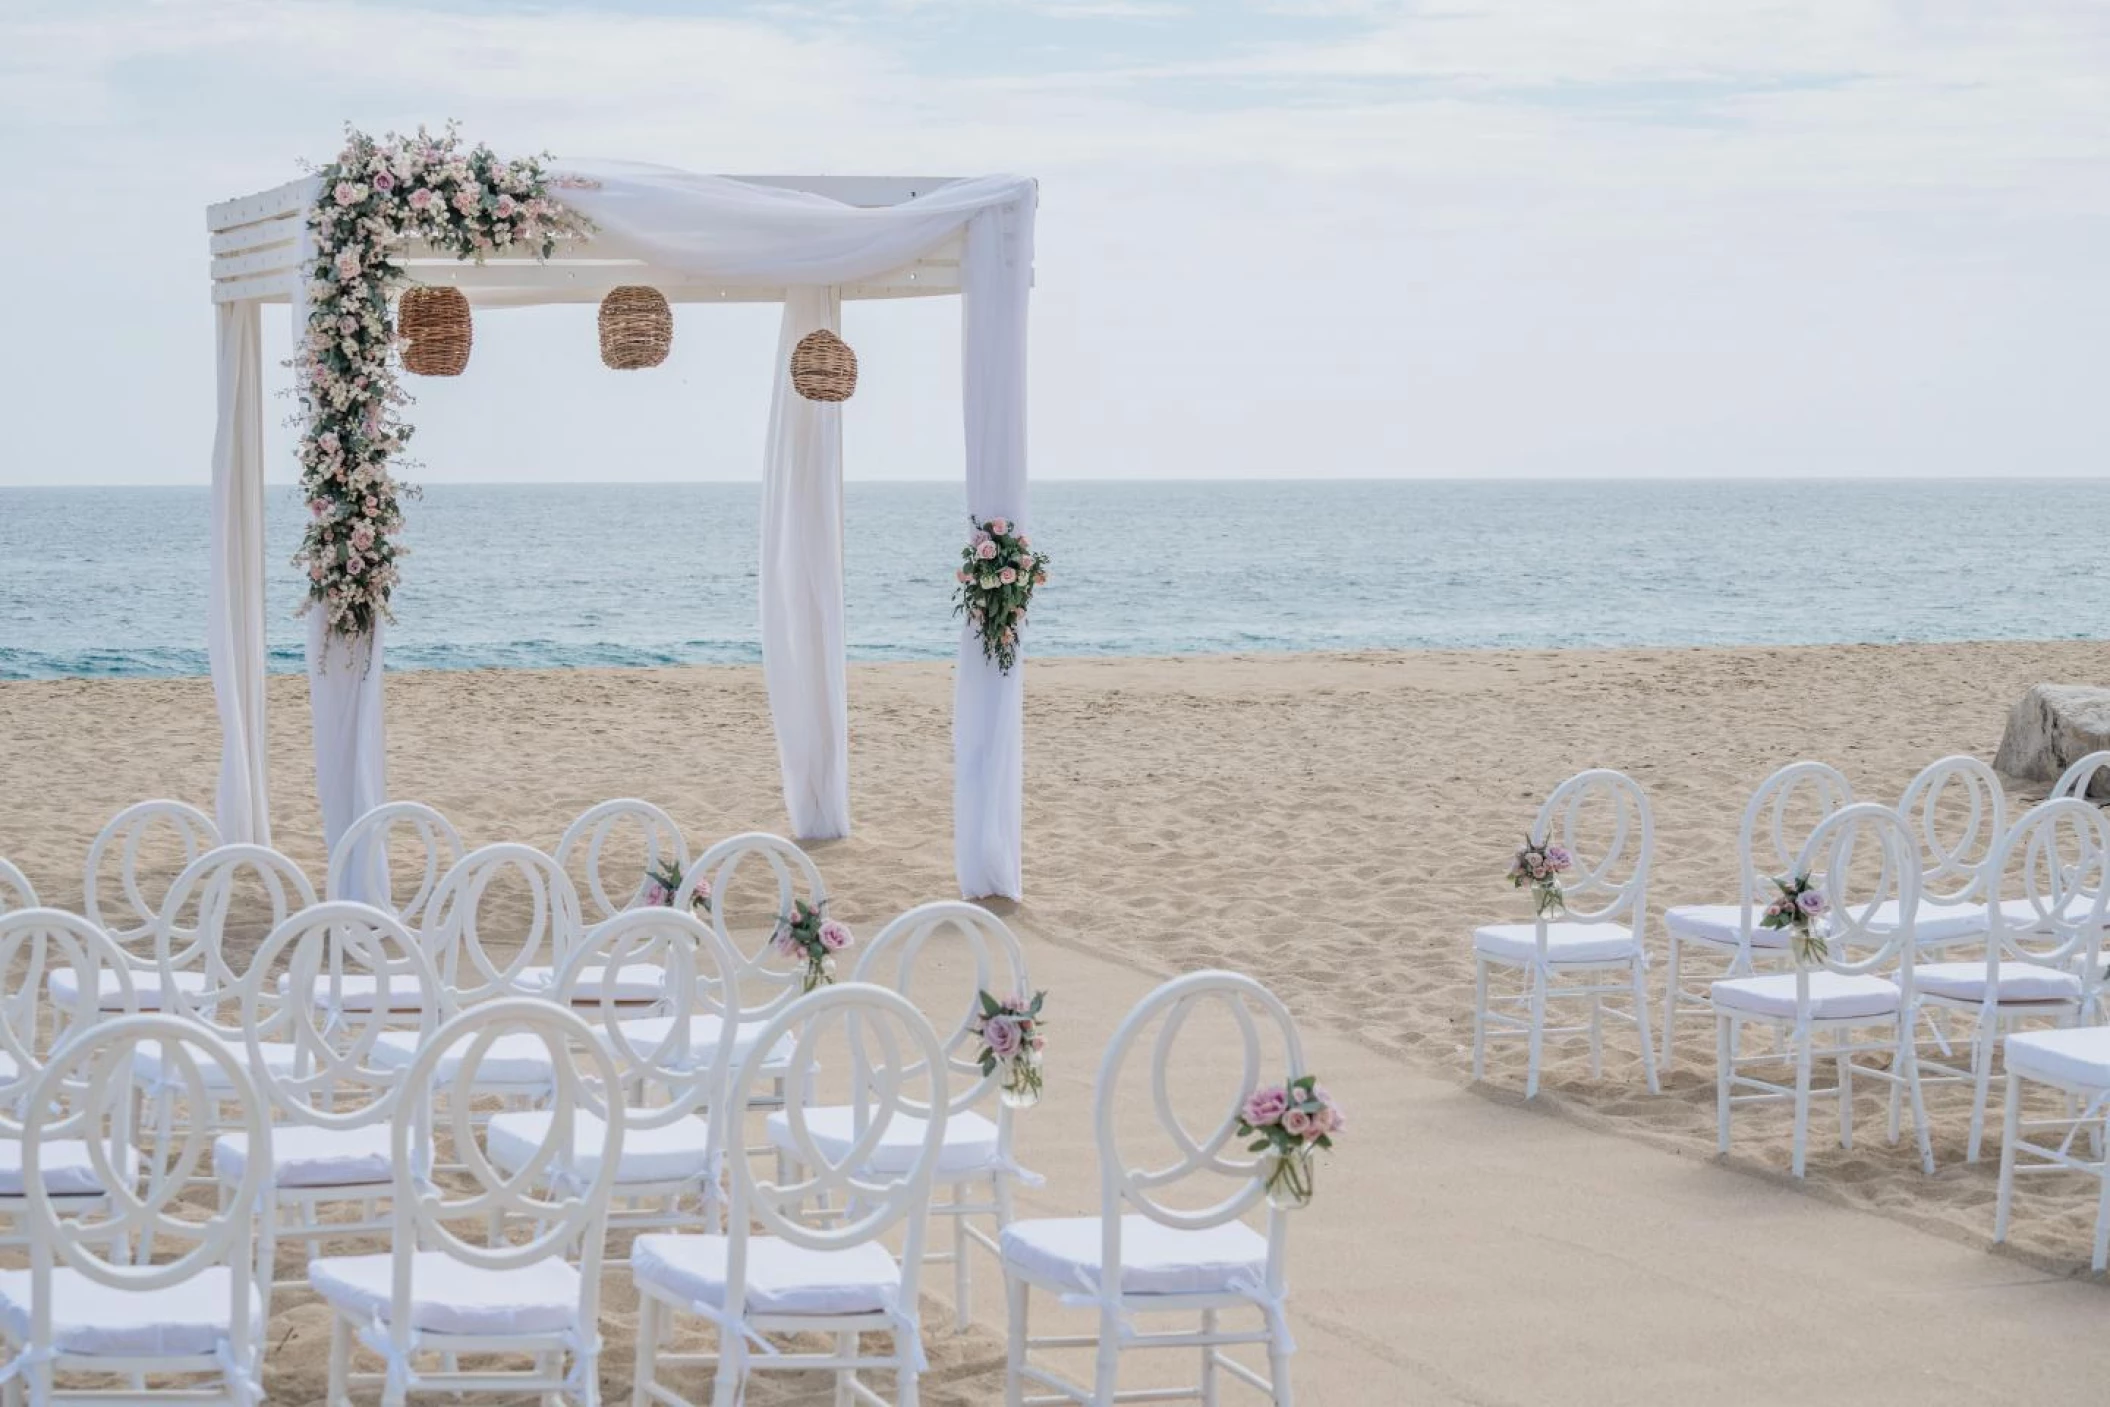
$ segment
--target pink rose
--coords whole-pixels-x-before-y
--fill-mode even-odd
[[[409,204],[414,210],[422,212],[430,208],[435,198],[434,192],[428,188],[422,187],[413,191],[409,197]]]
[[[973,579],[970,573],[963,569],[956,572],[956,579],[959,583],[964,584],[970,583]]]
[[[1254,1091],[1245,1101],[1242,1111],[1243,1117],[1248,1124],[1257,1128],[1272,1125],[1282,1118],[1288,1107],[1288,1099],[1286,1091],[1278,1087],[1269,1087]]]
[[[818,937],[823,947],[831,952],[840,951],[850,946],[854,940],[850,929],[844,924],[835,920],[826,920],[819,926]]]
[[[333,196],[338,206],[349,206],[358,202],[359,196],[358,187],[352,183],[340,181],[334,188]]]
[[[1017,1053],[1022,1043],[1022,1033],[1016,1018],[1006,1015],[997,1015],[987,1019],[984,1024],[982,1035],[985,1044],[1000,1059],[1008,1059]]]
[[[386,169],[376,173],[372,179],[373,188],[384,193],[393,190],[395,182],[394,178]]]
[[[1016,642],[1016,634],[1015,630],[1006,628],[1002,633],[1001,638],[1001,643],[1008,645],[1014,645]]]
[[[1008,520],[1000,517],[989,520],[989,531],[997,536],[1006,535],[1009,530]]]
[[[1014,564],[1020,571],[1029,571],[1033,566],[1033,560],[1030,555],[1022,554],[1014,558]]]
[[[1036,587],[1047,584],[1048,578],[1046,571],[1035,572],[1034,583]]]
[[[646,887],[643,896],[643,903],[649,907],[668,906],[671,902],[672,895],[662,884],[655,882]]]
[[[322,580],[324,573],[323,567],[318,563],[311,565],[309,573],[311,581],[319,582]]]
[[[984,540],[975,550],[975,554],[978,559],[985,561],[994,559],[999,552],[993,541]]]
[[[1018,542],[1021,549],[1030,549],[1030,538],[1023,533],[1018,536]]]
[[[335,260],[335,269],[341,281],[357,278],[362,264],[355,250],[347,250],[340,253]]]
[[[1303,1110],[1294,1108],[1286,1111],[1282,1116],[1280,1122],[1284,1131],[1299,1139],[1315,1136],[1315,1119],[1313,1115]]]
[[[364,563],[358,556],[354,555],[348,557],[345,563],[345,569],[349,575],[357,575],[363,571]]]
[[[999,572],[998,577],[1001,584],[1009,585],[1014,583],[1017,578],[1017,571],[1012,567],[1006,566]]]
[[[502,219],[510,219],[518,207],[512,195],[501,195],[495,206],[495,214]]]

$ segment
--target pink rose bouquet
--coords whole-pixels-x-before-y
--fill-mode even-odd
[[[855,941],[849,926],[824,916],[825,900],[819,906],[795,899],[791,913],[778,916],[773,945],[784,955],[804,959],[803,991],[810,992],[833,981],[836,968],[835,955],[849,948]]]
[[[1000,1097],[1012,1107],[1029,1107],[1039,1101],[1042,1091],[1042,1061],[1045,1045],[1043,1008],[1045,991],[999,999],[986,990],[978,992],[979,1008],[969,1028],[983,1043],[976,1059],[983,1076],[993,1075],[1001,1067],[1006,1071]]]
[[[1239,1109],[1237,1134],[1253,1139],[1246,1151],[1270,1155],[1265,1187],[1271,1204],[1284,1208],[1307,1206],[1313,1195],[1311,1152],[1318,1149],[1332,1150],[1335,1137],[1345,1129],[1345,1114],[1313,1075],[1306,1074],[1283,1086],[1264,1086],[1249,1093]]]
[[[1771,930],[1790,930],[1794,956],[1805,965],[1821,962],[1830,952],[1825,927],[1829,906],[1827,897],[1806,873],[1788,879],[1772,878],[1780,894],[1766,909],[1760,920],[1760,927]]]
[[[679,865],[673,859],[664,859],[647,868],[639,903],[646,907],[671,907],[684,881]],[[708,881],[700,879],[690,901],[691,910],[700,915],[708,915],[711,910],[711,890]]]
[[[1541,917],[1553,917],[1565,911],[1566,902],[1558,877],[1572,869],[1573,857],[1564,846],[1536,841],[1527,836],[1524,844],[1514,856],[1508,875],[1514,889],[1528,887],[1532,890],[1536,912]]]
[[[983,521],[970,519],[973,529],[956,573],[955,614],[963,614],[981,639],[985,655],[1007,673],[1015,664],[1019,630],[1023,626],[1034,589],[1046,583],[1047,555],[1032,551],[1029,541],[1013,520],[998,517]]]

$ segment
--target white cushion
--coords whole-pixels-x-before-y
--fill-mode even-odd
[[[2003,962],[1999,969],[1997,1000],[2003,1002],[2061,1001],[2079,999],[2082,983],[2078,975],[2047,966],[2021,962]],[[1929,994],[1981,1002],[1987,990],[1987,967],[1983,961],[1964,961],[1916,965],[1913,975],[1916,989]]]
[[[488,1269],[468,1265],[438,1251],[418,1251],[412,1257],[412,1328],[430,1333],[470,1335],[556,1334],[576,1328],[582,1283],[576,1268],[555,1256],[520,1267]],[[313,1289],[330,1304],[361,1322],[389,1322],[393,1289],[393,1253],[386,1252],[362,1256],[317,1258],[309,1262],[308,1279]]]
[[[161,1010],[164,973],[154,968],[134,968],[129,973],[137,1008],[142,1011]],[[47,986],[56,1003],[71,1007],[79,998],[79,973],[69,966],[51,972]],[[121,980],[117,972],[102,967],[98,972],[97,1009],[116,1010],[123,1007]],[[171,974],[175,990],[191,995],[204,994],[209,984],[203,972],[178,971]]]
[[[2007,1070],[2070,1086],[2110,1088],[2110,1027],[2096,1026],[2026,1032],[2009,1036],[2004,1043]]]
[[[616,1179],[618,1183],[666,1183],[701,1177],[707,1166],[709,1127],[702,1118],[690,1116],[655,1126],[627,1125],[622,1132]],[[528,1166],[547,1134],[553,1117],[547,1110],[494,1113],[487,1126],[487,1152],[493,1164],[510,1175]],[[582,1182],[590,1182],[599,1175],[604,1127],[600,1120],[582,1111],[573,1116],[573,1152],[565,1170]]]
[[[745,1307],[754,1314],[816,1315],[872,1313],[889,1309],[900,1288],[900,1271],[890,1253],[875,1241],[839,1250],[810,1250],[773,1237],[753,1236],[748,1239]],[[631,1251],[632,1274],[639,1284],[656,1286],[684,1299],[723,1307],[726,1291],[727,1238],[713,1235],[648,1234],[637,1237]]]
[[[165,1059],[158,1042],[142,1042],[134,1049],[132,1063],[134,1078],[143,1082],[154,1082],[166,1079],[180,1083],[183,1077],[177,1067],[169,1065],[164,1076]],[[267,1071],[290,1078],[295,1069],[297,1052],[293,1044],[260,1042]],[[193,1048],[188,1051],[207,1090],[217,1092],[231,1090],[231,1082],[221,1064]],[[223,1038],[222,1042],[235,1065],[246,1072],[252,1072],[251,1050],[248,1043],[238,1039],[230,1041]]]
[[[484,1051],[478,1066],[478,1083],[483,1085],[530,1086],[547,1084],[554,1080],[548,1044],[534,1031],[518,1030],[498,1035]],[[375,1038],[369,1059],[377,1066],[405,1069],[414,1064],[427,1037],[415,1031],[384,1031]],[[457,1077],[461,1064],[476,1036],[463,1036],[434,1066],[435,1079],[444,1082]]]
[[[1201,1230],[1174,1229],[1140,1214],[1121,1217],[1121,1272],[1119,1289],[1126,1294],[1189,1294],[1226,1292],[1232,1281],[1246,1276],[1258,1283],[1265,1274],[1268,1244],[1265,1237],[1240,1220]],[[1101,1283],[1103,1220],[1098,1216],[1019,1220],[1003,1230],[1000,1243],[1004,1263],[1046,1281],[1081,1289]]]
[[[386,1184],[392,1180],[394,1163],[391,1150],[391,1129],[384,1122],[344,1128],[332,1128],[301,1124],[274,1125],[270,1134],[273,1185],[284,1189]],[[221,1183],[239,1182],[246,1166],[248,1143],[246,1132],[220,1135],[214,1143],[214,1169]]]
[[[106,1191],[91,1159],[87,1142],[82,1140],[47,1140],[41,1146],[41,1179],[48,1194],[58,1196],[91,1196]],[[23,1143],[17,1138],[0,1139],[0,1197],[19,1197],[25,1194]],[[137,1149],[127,1148],[119,1162],[121,1167],[129,1167],[132,1181],[136,1184],[141,1163]]]
[[[1666,929],[1683,940],[1697,941],[1735,948],[1739,942],[1743,911],[1740,904],[1676,905],[1665,912]],[[1758,923],[1764,912],[1764,905],[1754,906],[1751,947],[1765,949],[1784,949],[1788,943],[1788,931],[1759,927]]]
[[[660,1043],[668,1039],[677,1017],[655,1016],[619,1021],[617,1027],[637,1059],[651,1057]],[[682,1065],[703,1067],[713,1060],[724,1023],[717,1014],[694,1014],[687,1017],[689,1043]],[[738,1023],[730,1060],[734,1069],[747,1058],[768,1024],[764,1019]],[[795,1043],[788,1033],[773,1047],[769,1058],[776,1063],[788,1061]],[[604,1024],[598,1020],[588,1022],[605,1045],[614,1046]]]
[[[1814,1019],[1835,1020],[1895,1014],[1902,1000],[1896,983],[1872,974],[1849,975],[1822,970],[1809,973],[1810,1013]],[[1714,1006],[1761,1015],[1793,1018],[1796,1014],[1796,975],[1789,973],[1715,981],[1710,988]]]
[[[1942,945],[1985,936],[1989,930],[1988,906],[1979,902],[1945,902],[1938,900],[1922,900],[1916,915],[1915,940],[1917,946]],[[1877,933],[1888,933],[1898,926],[1900,909],[1898,901],[1892,900],[1877,906],[1867,918],[1867,927]],[[2035,911],[2026,900],[2013,899],[2001,902],[2001,914],[2020,923],[2034,923]]]
[[[607,964],[594,964],[583,969],[575,999],[581,1005],[597,1005],[611,997],[618,1003],[646,1003],[658,1001],[666,992],[667,976],[665,969],[655,964],[625,964],[616,971],[612,993],[604,987]],[[541,995],[552,995],[557,984],[556,968],[538,966],[523,969],[515,981],[523,990]]]
[[[1571,963],[1619,962],[1635,957],[1639,949],[1628,926],[1614,924],[1558,921],[1548,924],[1548,960]],[[1479,954],[1521,962],[1536,959],[1536,925],[1528,923],[1486,925],[1474,931],[1474,948]]]
[[[53,1337],[57,1347],[67,1353],[109,1356],[172,1357],[210,1354],[232,1335],[233,1288],[229,1269],[213,1265],[171,1287],[142,1290],[108,1287],[66,1267],[53,1270],[51,1282]],[[0,1270],[0,1326],[15,1345],[25,1343],[30,1332],[30,1270]],[[252,1283],[250,1315],[252,1334],[261,1330],[262,1300]]]
[[[380,978],[372,972],[343,973],[333,982],[326,974],[319,978],[310,991],[311,1004],[320,1007],[328,1005],[334,996],[336,1006],[342,1011],[371,1011],[380,992]],[[388,987],[388,1001],[390,1011],[422,1011],[428,1002],[417,992],[414,976],[407,971],[399,975],[390,975]],[[278,980],[278,989],[282,994],[290,991],[290,974],[282,974]]]
[[[980,1114],[969,1110],[951,1115],[946,1121],[938,1163],[939,1176],[969,1174],[989,1167],[999,1155],[997,1126]],[[923,1119],[897,1113],[882,1133],[880,1141],[861,1170],[882,1176],[907,1174],[921,1152],[926,1125]],[[855,1113],[849,1105],[805,1109],[806,1126],[815,1147],[833,1163],[839,1163],[855,1145]],[[787,1113],[771,1112],[766,1122],[768,1136],[775,1148],[797,1154]]]

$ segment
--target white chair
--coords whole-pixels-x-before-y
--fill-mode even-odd
[[[436,917],[423,933],[434,966],[458,1007],[507,996],[545,994],[549,973],[561,965],[584,931],[578,895],[568,875],[548,854],[519,843],[495,843],[470,852],[443,879],[429,906]],[[528,905],[526,927],[517,932],[486,935],[487,895],[500,880],[515,880],[525,888]]]
[[[1765,908],[1777,894],[1771,877],[1786,874],[1811,825],[1853,801],[1850,784],[1840,771],[1821,762],[1799,761],[1780,768],[1761,782],[1744,807],[1738,835],[1739,893],[1735,903],[1671,906],[1663,917],[1668,940],[1664,1029],[1660,1072],[1672,1069],[1679,1017],[1712,1013],[1706,989],[1686,985],[1683,951],[1689,946],[1709,953],[1726,965],[1725,977],[1751,975],[1753,967],[1739,967],[1740,962],[1778,967],[1786,957],[1787,939],[1783,933],[1758,927]]]
[[[622,798],[602,802],[586,810],[567,827],[552,854],[557,864],[572,874],[574,860],[581,861],[585,882],[581,896],[592,904],[591,922],[603,921],[641,903],[652,872],[666,864],[677,874],[685,875],[693,859],[687,843],[675,821],[662,808],[640,799]],[[612,841],[617,854],[609,855]]]
[[[912,1407],[920,1400],[919,1374],[926,1369],[918,1316],[918,1291],[933,1177],[941,1156],[948,1098],[945,1056],[928,1021],[902,996],[864,983],[825,986],[783,1008],[765,1024],[761,1044],[740,1066],[721,1117],[735,1117],[773,1079],[765,1047],[790,1036],[801,1068],[814,1062],[816,1045],[839,1029],[874,1062],[863,1134],[838,1158],[809,1133],[802,1089],[786,1090],[784,1109],[804,1176],[786,1185],[759,1181],[747,1156],[732,1158],[725,1235],[646,1234],[633,1243],[631,1268],[640,1298],[635,1403],[686,1403],[660,1380],[667,1368],[713,1366],[715,1407],[735,1407],[752,1372],[778,1369],[833,1372],[837,1380],[836,1402],[884,1402],[858,1375],[872,1370],[894,1373],[897,1403]],[[663,1350],[676,1314],[693,1314],[718,1327],[717,1354],[679,1354]],[[898,1119],[922,1120],[916,1153],[885,1172],[870,1164]],[[831,1334],[833,1351],[792,1354],[763,1337],[771,1333]],[[846,1208],[825,1227],[799,1220],[800,1208],[818,1200]],[[889,1351],[864,1351],[864,1334],[892,1334]],[[902,1249],[898,1262],[880,1239],[898,1227]]]
[[[1993,1242],[2005,1243],[2010,1227],[2014,1183],[2017,1175],[2044,1172],[2077,1172],[2096,1178],[2099,1190],[2090,1269],[2099,1273],[2110,1267],[2110,1160],[2103,1151],[2110,1140],[2110,1026],[2091,1026],[2019,1033],[2003,1042],[2006,1082],[2002,1147]],[[2022,1118],[2026,1082],[2044,1085],[2065,1095],[2068,1104],[2063,1114],[2044,1118]],[[2084,1133],[2087,1137],[2084,1148],[2075,1148]],[[2039,1142],[2037,1135],[2056,1140]]]
[[[1197,1398],[1214,1403],[1220,1375],[1243,1381],[1283,1405],[1292,1401],[1288,1359],[1294,1350],[1284,1310],[1287,1213],[1269,1204],[1264,1235],[1244,1219],[1266,1201],[1267,1156],[1248,1153],[1236,1127],[1244,1096],[1263,1085],[1288,1085],[1307,1074],[1298,1032],[1284,1005],[1261,984],[1241,974],[1203,970],[1173,979],[1153,991],[1123,1020],[1101,1060],[1094,1096],[1101,1188],[1098,1215],[1014,1221],[1001,1236],[1009,1309],[1006,1403],[1070,1401],[1108,1407],[1117,1401]],[[1231,1028],[1228,1037],[1191,1042],[1184,1059],[1240,1070],[1239,1086],[1226,1103],[1209,1108],[1199,1137],[1179,1113],[1167,1074],[1180,1068],[1179,1035],[1196,1014],[1209,1012]],[[1121,1353],[1148,1348],[1199,1351],[1198,1386],[1123,1392],[1117,1387]],[[1099,1318],[1095,1337],[1031,1337],[1030,1297],[1034,1290],[1093,1304]],[[1159,1166],[1141,1166],[1122,1151],[1143,1133],[1122,1126],[1122,1110],[1153,1108],[1156,1140],[1169,1143],[1177,1157]],[[1095,1347],[1093,1383],[1084,1387],[1031,1360],[1033,1349]],[[1124,1096],[1120,1084],[1133,1054],[1141,1053],[1152,1097]],[[1157,1313],[1197,1318],[1198,1328],[1145,1332],[1136,1318]],[[1264,1346],[1269,1368],[1260,1374],[1223,1351],[1239,1345]],[[1221,1317],[1257,1309],[1262,1323],[1255,1329],[1227,1329]],[[1058,1396],[1023,1396],[1027,1383]]]
[[[169,863],[169,856],[142,854],[150,843],[163,850],[171,839],[181,858],[173,862],[181,869],[221,843],[215,823],[196,808],[174,800],[150,800],[125,808],[104,826],[91,845],[85,866],[83,914],[131,954],[141,1010],[158,1009],[161,1004],[152,947],[168,891],[155,892],[150,867]],[[106,893],[106,870],[115,865],[115,897]]]
[[[1966,754],[1939,759],[1921,771],[1905,789],[1896,810],[1918,842],[1921,860],[1919,906],[1913,924],[1922,951],[1973,944],[1986,938],[1993,876],[1988,865],[2007,829],[2004,787],[1997,774],[1984,761]],[[1875,913],[1872,925],[1879,930],[1896,926],[1899,917],[1893,907]]]
[[[3,858],[0,858],[0,914],[16,909],[39,907],[37,896],[31,883],[20,869]]]
[[[2097,791],[2096,783],[2098,774],[2110,767],[2110,749],[2087,753],[2067,767],[2055,781],[2048,794],[2047,799],[2070,797],[2091,802]],[[2104,795],[2110,795],[2110,788],[2106,788]]]
[[[996,1096],[1005,1071],[982,1074],[976,1060],[981,1043],[971,1027],[980,1010],[978,992],[1007,996],[1032,990],[1023,950],[1015,934],[998,917],[978,905],[957,901],[924,904],[897,917],[872,939],[855,967],[852,980],[885,986],[914,1001],[919,970],[963,1000],[950,1022],[935,1022],[946,1057],[952,1091],[935,1182],[948,1190],[948,1200],[934,1204],[933,1213],[952,1219],[954,1234],[950,1252],[932,1251],[926,1263],[952,1263],[957,1328],[965,1332],[972,1319],[970,1246],[979,1246],[1001,1259],[998,1239],[973,1224],[976,1218],[989,1217],[998,1236],[1013,1219],[1013,1183],[1041,1184],[1041,1179],[1018,1165],[1013,1152],[1014,1110]],[[805,1110],[806,1135],[839,1160],[858,1139],[860,1110],[854,1103]],[[871,1172],[891,1172],[915,1156],[922,1145],[922,1122],[912,1111],[894,1122],[872,1158]],[[787,1156],[795,1155],[797,1142],[784,1111],[767,1116],[770,1143]],[[994,1104],[994,1120],[979,1110]],[[917,1003],[928,1016],[931,1004]]]
[[[329,900],[351,900],[371,904],[391,914],[414,932],[421,932],[437,917],[435,904],[441,879],[462,859],[467,850],[456,828],[436,809],[416,801],[396,801],[374,807],[356,819],[339,838],[331,853],[324,894]],[[400,866],[394,840],[399,831],[407,833],[416,850],[416,864]],[[406,897],[398,897],[399,879],[406,875],[415,876]]]
[[[64,1376],[124,1379],[126,1387],[80,1390],[78,1400],[125,1404],[163,1400],[245,1407],[261,1402],[261,1354],[265,1325],[254,1257],[259,1176],[237,1181],[216,1210],[180,1198],[185,1173],[202,1161],[211,1132],[200,1124],[189,1128],[169,1172],[134,1185],[124,1170],[132,1159],[126,1073],[141,1050],[156,1049],[191,1090],[188,1108],[207,1108],[207,1089],[237,1090],[254,1148],[268,1147],[269,1126],[243,1068],[220,1041],[188,1021],[165,1014],[133,1014],[97,1022],[55,1050],[24,1096],[27,1117],[21,1129],[27,1187],[28,1269],[0,1270],[0,1336],[10,1353],[0,1378],[26,1380],[32,1402],[49,1403]],[[42,1163],[50,1150],[84,1146],[111,1193],[104,1212],[81,1214],[50,1195]],[[122,1265],[104,1252],[129,1240],[181,1247],[178,1252],[154,1265]],[[11,1407],[20,1384],[9,1383]]]
[[[2091,983],[2110,902],[2110,822],[2091,804],[2068,797],[2049,800],[2025,814],[1996,848],[1986,869],[1991,879],[1987,953],[1983,960],[1919,963],[1913,968],[1913,987],[1921,1006],[1954,1011],[1972,1018],[1968,1068],[1955,1068],[1921,1058],[1922,1079],[1970,1083],[1973,1101],[1966,1162],[1978,1161],[1998,1036],[2026,1020],[2049,1018],[2061,1026],[2077,1025],[2092,996]],[[2002,880],[2012,871],[2021,896],[2002,902]]]
[[[405,925],[380,909],[350,901],[332,901],[304,909],[279,924],[265,941],[237,989],[238,1030],[273,1119],[270,1157],[262,1169],[264,1218],[262,1262],[276,1273],[275,1247],[282,1236],[299,1241],[381,1233],[394,1224],[374,1207],[395,1188],[390,1122],[403,1098],[404,1067],[375,1059],[375,1044],[383,1033],[405,1028],[425,1042],[451,1014],[418,940]],[[223,1187],[250,1177],[252,1160],[245,1135],[229,1131],[214,1144],[214,1173]],[[323,1208],[357,1203],[358,1217],[322,1222]]]
[[[624,1115],[616,1065],[579,1016],[546,1000],[503,998],[463,1013],[439,1030],[410,1069],[391,1120],[392,1248],[373,1255],[317,1257],[308,1263],[308,1282],[332,1311],[328,1401],[343,1404],[354,1381],[371,1384],[376,1376],[351,1373],[354,1338],[383,1359],[381,1402],[397,1407],[412,1393],[568,1394],[589,1405],[598,1402],[599,1296],[609,1190],[621,1147]],[[535,1163],[511,1175],[494,1168],[471,1115],[480,1062],[501,1043],[521,1036],[536,1041],[557,1077],[549,1095],[550,1126]],[[588,1116],[602,1129],[594,1175],[582,1183],[547,1176],[555,1163],[572,1155],[576,1122]],[[444,1134],[462,1174],[456,1179],[432,1180],[433,1155]],[[462,1357],[529,1356],[528,1369],[463,1369]],[[445,1081],[444,1125],[436,1125],[435,1099]]]
[[[733,1025],[719,1023],[717,1041],[695,1046],[691,1022],[666,1022],[648,1041],[635,1036],[636,1009],[620,974],[641,965],[663,973],[669,1006],[683,1012],[724,1010],[725,987],[737,961],[713,932],[690,914],[653,907],[623,912],[589,930],[559,975],[552,997],[587,1019],[595,1037],[612,1053],[629,1101],[623,1141],[611,1188],[610,1230],[689,1228],[717,1231],[722,1149],[720,1123],[708,1113],[721,1102],[733,1069]],[[537,1164],[566,1186],[583,1186],[597,1175],[601,1128],[591,1114],[573,1120],[574,1149],[537,1162],[554,1116],[547,1108],[494,1113],[487,1133],[491,1160],[503,1172],[516,1175]],[[658,1102],[646,1103],[647,1090],[664,1094]]]
[[[1472,1078],[1483,1079],[1488,1040],[1520,1037],[1528,1042],[1526,1098],[1538,1094],[1544,1037],[1588,1032],[1592,1077],[1602,1076],[1602,1024],[1607,1015],[1636,1026],[1647,1088],[1659,1090],[1645,989],[1647,884],[1653,851],[1652,815],[1644,793],[1632,779],[1616,771],[1599,769],[1582,772],[1561,784],[1543,804],[1529,834],[1535,843],[1564,845],[1574,858],[1573,877],[1563,885],[1567,909],[1561,917],[1481,926],[1473,934],[1476,980]],[[1554,1001],[1586,1001],[1590,1012],[1586,1026],[1547,1027],[1547,1006]],[[1490,969],[1519,972],[1523,978],[1522,992],[1489,994]],[[1631,1011],[1606,1010],[1606,997],[1629,999]]]
[[[44,1068],[46,1055],[107,1014],[100,1003],[81,994],[108,992],[110,1013],[129,1014],[138,1011],[128,958],[106,934],[82,917],[56,909],[26,908],[0,915],[0,1215],[13,1227],[23,1213],[25,1193],[24,1155],[19,1128],[28,1108],[27,1090]],[[103,1205],[106,1189],[86,1142],[47,1140],[41,1154],[47,1194],[55,1207],[77,1212]],[[74,994],[62,1001],[49,996],[54,984]],[[0,1234],[0,1244],[14,1244],[20,1239],[13,1230]],[[126,1175],[136,1181],[137,1158]],[[63,973],[67,980],[55,984],[52,979]]]
[[[1811,877],[1827,900],[1826,952],[1806,959],[1797,953],[1793,972],[1717,980],[1710,989],[1717,1020],[1718,1151],[1729,1152],[1734,1108],[1756,1102],[1790,1102],[1793,1107],[1792,1173],[1803,1177],[1813,1094],[1838,1097],[1841,1147],[1852,1147],[1853,1090],[1856,1074],[1900,1085],[1908,1095],[1923,1168],[1931,1175],[1933,1160],[1917,1067],[1913,1009],[1914,914],[1919,911],[1920,864],[1912,838],[1896,812],[1874,803],[1855,803],[1822,820],[1801,848],[1791,874]],[[1749,1024],[1772,1029],[1795,1070],[1792,1088],[1742,1072],[1745,1066],[1781,1060],[1780,1053],[1741,1054],[1740,1030]],[[1822,1053],[1836,1061],[1837,1081],[1830,1089],[1812,1090],[1812,1068],[1820,1036],[1834,1041]],[[1887,1055],[1884,1068],[1858,1065],[1856,1055]],[[1888,1039],[1857,1043],[1857,1032],[1888,1032]],[[1899,1137],[1895,1102],[1889,1137]],[[1895,961],[1896,978],[1879,974]]]

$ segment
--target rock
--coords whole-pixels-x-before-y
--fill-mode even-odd
[[[2038,684],[2031,687],[2011,711],[1993,766],[1997,771],[2022,779],[2050,782],[2056,780],[2065,768],[2089,752],[2110,748],[2110,688],[2079,685]],[[2110,798],[2110,772],[2099,772],[2089,788],[2090,797]]]

